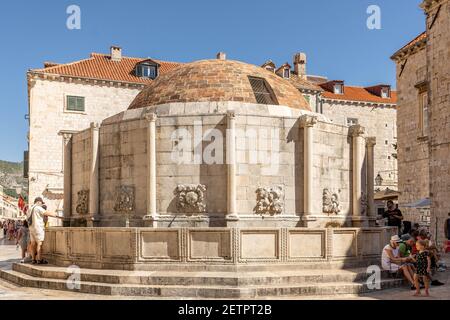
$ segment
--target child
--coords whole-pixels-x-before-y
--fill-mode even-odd
[[[29,232],[28,223],[25,219],[22,226],[19,230],[16,244],[20,244],[20,246],[22,250],[22,258],[21,263],[25,263],[26,254],[28,250],[27,250],[29,243]]]
[[[427,249],[428,247],[428,240],[417,240],[416,245],[418,251],[417,255],[415,259],[417,263],[417,268],[415,273],[414,278],[416,289],[414,296],[421,296],[420,285],[420,280],[424,281],[425,287],[425,296],[429,296],[430,279],[431,267],[431,260],[430,255]]]

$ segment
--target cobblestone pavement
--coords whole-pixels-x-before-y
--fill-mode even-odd
[[[155,298],[104,296],[78,293],[65,291],[47,290],[32,288],[19,287],[6,281],[0,280],[0,300],[106,300],[126,300],[149,299]],[[437,274],[438,279],[447,284],[439,287],[431,287],[431,297],[428,298],[424,297],[417,298],[412,296],[413,292],[406,287],[373,292],[362,296],[349,295],[311,297],[292,297],[293,300],[298,299],[304,299],[321,300],[319,299],[331,300],[337,298],[341,300],[402,300],[425,299],[450,300],[450,270]],[[3,239],[3,233],[0,236],[0,269],[5,270],[10,269],[12,263],[20,261],[20,252],[16,247],[14,243]],[[444,258],[446,265],[450,267],[450,254],[447,254]]]

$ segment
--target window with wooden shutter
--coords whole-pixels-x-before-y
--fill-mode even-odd
[[[265,104],[272,105],[278,104],[275,99],[273,95],[269,86],[263,78],[249,77],[249,80],[254,94],[256,99],[257,103],[261,104]]]
[[[84,97],[74,96],[67,96],[67,102],[66,109],[69,111],[85,112],[85,99]]]

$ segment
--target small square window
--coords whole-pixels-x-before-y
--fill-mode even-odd
[[[85,99],[84,97],[74,96],[67,96],[67,100],[66,109],[69,111],[84,112],[85,110]]]
[[[157,77],[157,70],[156,66],[152,65],[140,64],[142,65],[138,65],[136,71],[137,76],[145,78],[154,79]]]
[[[389,88],[383,88],[381,91],[381,97],[384,98],[390,98],[390,92]]]
[[[303,96],[310,106],[311,101],[309,100],[311,100],[309,95],[303,95]]]
[[[388,145],[389,144],[388,140],[385,140],[385,145]]]
[[[349,126],[358,125],[359,122],[357,118],[347,118],[347,125]]]
[[[334,85],[334,93],[337,94],[341,94],[339,95],[343,94],[343,85],[339,83],[338,83]]]

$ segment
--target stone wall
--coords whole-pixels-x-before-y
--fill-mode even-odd
[[[75,80],[71,82],[58,79],[43,79],[30,75],[30,104],[29,161],[29,184],[30,200],[38,196],[43,196],[50,210],[62,210],[63,202],[63,137],[59,135],[59,131],[77,131],[86,129],[91,122],[100,122],[107,117],[122,111],[127,107],[139,92],[139,89],[128,88],[115,86],[108,83],[88,84]],[[65,100],[67,95],[85,96],[86,111],[82,113],[65,111]]]
[[[358,120],[358,124],[362,125],[366,130],[367,136],[372,136],[377,138],[377,143],[375,147],[375,177],[380,173],[383,179],[383,185],[375,187],[384,189],[388,187],[396,190],[398,186],[398,180],[397,161],[393,155],[396,151],[393,145],[397,143],[397,112],[395,107],[391,106],[370,105],[354,102],[350,102],[334,100],[324,100],[322,107],[324,115],[330,119],[333,123],[338,125],[347,126],[347,118],[354,118]]]
[[[44,247],[45,256],[50,262],[59,266],[77,265],[82,268],[136,270],[192,270],[269,270],[273,268],[280,270],[306,267],[323,268],[360,266],[379,263],[382,250],[397,229],[391,228],[344,228],[338,229],[328,228],[324,229],[286,228],[245,228],[241,229],[231,228],[175,228],[163,229],[141,228],[52,228],[47,231]]]
[[[149,122],[144,116],[149,113],[159,114],[156,123],[156,176],[158,227],[196,226],[217,227],[226,225],[225,217],[227,213],[227,152],[226,148],[227,126],[227,110],[233,110],[236,118],[236,207],[240,222],[247,227],[277,226],[294,227],[303,225],[302,218],[305,214],[304,202],[304,129],[300,128],[299,117],[305,114],[313,115],[319,119],[313,127],[311,213],[317,222],[309,227],[323,227],[333,223],[342,226],[351,226],[352,211],[352,140],[348,127],[330,123],[323,116],[281,106],[272,106],[236,103],[181,103],[126,111],[105,120],[100,127],[99,152],[100,226],[124,226],[127,216],[133,226],[142,226],[144,217],[149,214],[148,192],[149,170]],[[83,163],[89,159],[78,151],[93,152],[86,149],[85,132],[74,134],[72,162],[77,164],[77,175]],[[324,212],[324,196],[334,199],[337,206],[333,212]],[[74,178],[72,184],[72,198],[76,199],[81,187],[80,178]],[[125,197],[129,207],[125,210],[120,203]],[[361,190],[366,191],[364,171]],[[194,203],[190,203],[188,197],[194,197]],[[74,204],[71,212],[74,216]]]
[[[313,214],[320,218],[318,222],[318,226],[323,226],[331,222],[335,222],[341,225],[351,226],[351,219],[353,212],[351,199],[352,189],[352,140],[349,136],[349,130],[347,126],[332,124],[323,122],[319,122],[314,129],[314,149],[313,162],[314,166],[313,179]],[[325,190],[327,190],[332,194],[336,194],[340,206],[339,208],[340,212],[327,214],[323,212],[323,199]]]
[[[71,210],[73,218],[83,218],[88,212],[90,181],[91,166],[92,164],[92,133],[91,129],[87,129],[73,136],[72,141],[72,184],[71,188],[73,201],[71,203],[72,207]]]
[[[432,22],[434,21],[433,25],[427,29],[427,43],[426,47],[428,67],[427,74],[429,85],[429,99],[430,105],[429,109],[430,137],[430,191],[432,196],[431,217],[431,230],[440,243],[450,238],[450,231],[447,230],[447,238],[445,232],[446,221],[450,218],[450,70],[450,1],[446,0],[434,1],[430,7],[426,7],[427,19],[427,26],[431,26]],[[431,3],[429,0],[424,3]]]
[[[426,54],[425,50],[421,50],[407,57],[408,61],[400,75],[404,60],[397,63],[397,79],[398,101],[397,113],[398,135],[399,188],[400,192],[399,200],[400,208],[405,216],[405,220],[420,223],[420,215],[418,209],[410,209],[402,207],[402,205],[415,202],[429,196],[429,162],[428,139],[422,135],[420,120],[419,90],[414,86],[426,80]]]

